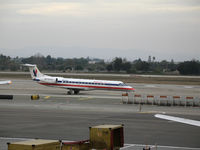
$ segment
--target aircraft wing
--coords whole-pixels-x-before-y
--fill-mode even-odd
[[[0,81],[0,85],[7,84],[11,84],[13,82],[9,80],[5,81]]]
[[[155,114],[157,115],[153,115],[156,117],[162,119],[173,121],[182,123],[191,125],[200,127],[200,121],[188,119],[177,117],[165,115],[159,114]]]

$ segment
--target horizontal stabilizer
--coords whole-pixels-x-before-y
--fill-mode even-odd
[[[22,66],[31,67],[35,67],[37,65],[33,64],[22,64]]]

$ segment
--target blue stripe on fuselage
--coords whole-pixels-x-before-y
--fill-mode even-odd
[[[33,81],[40,81],[40,79],[38,79],[34,78]]]

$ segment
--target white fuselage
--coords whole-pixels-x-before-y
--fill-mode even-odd
[[[103,90],[116,90],[130,92],[136,90],[130,86],[127,85],[120,81],[116,81],[100,80],[81,79],[68,78],[58,77],[54,77],[43,74],[40,72],[36,65],[30,64],[24,64],[23,66],[29,67],[29,69],[32,79],[42,85],[49,86],[64,88],[69,90],[68,93],[69,94],[73,94],[71,93],[77,94],[82,90],[96,90],[94,89]]]
[[[43,77],[33,79],[36,81],[40,84],[43,85],[57,87],[69,89],[86,90],[96,90],[94,89],[103,90],[111,90],[128,91],[134,91],[135,89],[130,86],[127,85],[120,81],[116,81],[100,80],[79,79],[69,78],[57,77],[53,77],[44,75]]]

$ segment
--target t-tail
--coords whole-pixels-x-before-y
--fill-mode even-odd
[[[46,76],[40,72],[36,65],[28,64],[27,64],[22,65],[28,67],[31,74],[32,79],[34,80],[38,80],[40,78]]]

